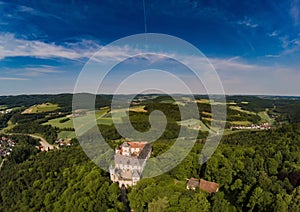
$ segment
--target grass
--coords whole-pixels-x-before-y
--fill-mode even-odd
[[[48,112],[53,111],[59,109],[59,108],[58,104],[46,103],[42,103],[44,104],[35,105],[28,108],[24,111],[23,110],[22,114],[32,114],[37,113]]]
[[[134,107],[130,107],[130,109],[128,110],[135,112],[147,112],[147,110],[145,110],[145,106],[136,106]]]
[[[249,114],[256,115],[256,113],[254,112],[249,111],[245,110],[238,106],[236,106],[230,105],[229,108],[234,110],[238,110],[237,111]]]
[[[201,114],[206,115],[211,117],[213,115],[211,113],[204,111],[202,111]]]
[[[204,103],[209,104],[210,102],[210,100],[208,99],[200,99],[195,101],[198,103]]]
[[[113,123],[113,122],[112,118],[101,118],[97,119],[97,124],[108,125],[112,125]]]
[[[0,105],[0,110],[4,110],[8,107],[6,105]]]
[[[173,99],[169,99],[171,100],[163,100],[158,103],[160,103],[171,104],[175,102]]]
[[[252,124],[250,121],[233,121],[229,123],[232,123],[230,124],[236,125],[249,126]]]
[[[202,120],[205,120],[211,122],[212,120],[212,118],[204,117],[202,117]]]
[[[49,121],[42,124],[45,125],[50,125],[54,127],[57,127],[61,129],[66,128],[74,128],[73,121],[73,117],[70,117],[68,116],[70,120],[66,121],[67,122],[60,123],[60,121],[67,118],[67,116],[63,117],[47,120]],[[95,111],[95,114],[97,121],[98,124],[102,124],[111,125],[112,123],[112,122],[111,118],[103,118],[103,116],[110,110],[106,109],[102,109]],[[87,113],[85,116],[77,117],[78,122],[82,122],[84,125],[84,121],[93,119],[94,117],[94,113],[92,112],[87,112]]]
[[[58,133],[58,137],[64,139],[70,138],[71,139],[76,137],[76,135],[74,131],[62,131]]]
[[[261,119],[260,123],[264,123],[267,122],[271,125],[274,124],[275,120],[270,117],[267,112],[268,112],[268,109],[265,109],[267,110],[258,113],[258,114],[261,118]]]
[[[16,125],[14,124],[9,120],[7,123],[9,125],[7,127],[0,130],[1,133],[4,133],[8,131],[14,127]]]
[[[209,131],[209,127],[208,129],[207,127],[202,121],[195,119],[187,119],[189,120],[185,120],[177,123],[179,124],[179,125],[187,127],[192,129],[196,129],[194,128],[200,126],[200,129],[198,130],[205,131]]]
[[[61,128],[59,129],[66,128],[73,128],[73,120],[71,117],[70,120],[66,121],[67,122],[60,123],[60,120],[66,119],[66,117],[60,117],[62,118],[58,118],[52,119],[45,123],[42,124],[45,125],[52,125],[50,126]]]
[[[97,118],[99,118],[106,114],[109,110],[110,109],[105,108],[95,111],[95,114]]]

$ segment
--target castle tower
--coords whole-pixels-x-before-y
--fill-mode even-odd
[[[125,156],[131,156],[131,152],[130,145],[129,146],[128,142],[124,142],[121,146],[122,151],[122,155]]]

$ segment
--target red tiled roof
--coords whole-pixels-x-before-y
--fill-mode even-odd
[[[131,148],[138,148],[143,149],[144,147],[147,143],[148,142],[128,142],[128,144],[129,144]]]
[[[201,179],[200,180],[199,188],[209,193],[214,193],[218,191],[219,185],[217,183],[208,181]]]

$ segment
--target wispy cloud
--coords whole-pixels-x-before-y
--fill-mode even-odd
[[[300,79],[299,70],[297,67],[290,67],[281,65],[276,65],[272,64],[268,65],[264,65],[248,63],[245,61],[240,60],[236,60],[232,61],[220,58],[214,58],[210,60],[216,69],[221,79],[226,92],[233,94],[258,94],[289,95],[300,95],[299,91],[300,87],[299,83]]]
[[[56,15],[51,14],[46,12],[43,12],[39,10],[35,9],[34,8],[22,5],[21,5],[16,8],[16,12],[23,13],[27,13],[31,15],[43,17],[50,17],[58,19],[62,21],[64,21],[64,20]]]
[[[274,54],[268,54],[266,55],[265,56],[265,57],[270,58],[278,58],[282,56],[281,54],[276,55]]]
[[[83,40],[77,43],[72,45],[66,44],[66,46],[62,45],[57,45],[54,43],[48,43],[36,40],[30,40],[20,39],[16,38],[14,34],[7,33],[5,34],[0,34],[0,59],[8,57],[27,56],[41,58],[63,58],[67,59],[76,60],[82,58],[88,58],[92,56],[101,46],[97,44],[97,43],[93,41]]]
[[[253,20],[250,20],[252,19],[246,17],[246,18],[243,19],[245,20],[241,20],[237,22],[237,24],[245,26],[251,28],[255,28],[259,26],[259,25],[253,22]]]
[[[23,76],[34,77],[39,76],[45,74],[59,73],[63,73],[65,71],[58,70],[54,67],[48,66],[42,66],[38,67],[28,67],[24,68],[22,72],[24,72],[19,74]]]
[[[19,81],[30,80],[27,78],[22,78],[8,77],[0,77],[0,81]]]
[[[290,13],[290,14],[294,22],[294,25],[297,26],[298,26],[300,17],[299,9],[300,1],[298,0],[294,0],[291,2]]]
[[[268,33],[268,36],[271,37],[277,37],[279,34],[279,32],[275,30],[276,31],[271,32],[273,33]]]
[[[6,75],[6,77],[10,78],[14,78],[15,76],[19,76],[31,78],[40,76],[44,75],[55,74],[61,74],[65,72],[59,68],[54,66],[44,65],[32,65],[28,66],[15,68],[14,67],[12,68],[6,67],[2,68],[2,73]]]
[[[300,39],[299,37],[292,39],[288,38],[290,37],[286,35],[285,36],[279,37],[278,38],[281,44],[282,51],[278,54],[267,54],[266,57],[276,58],[284,56],[293,54],[300,51]]]

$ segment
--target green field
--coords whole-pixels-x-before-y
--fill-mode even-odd
[[[166,99],[168,100],[163,100],[158,103],[172,104],[175,102],[173,99]]]
[[[0,130],[1,133],[4,133],[8,131],[14,127],[16,125],[14,124],[10,121],[8,121],[7,124],[8,126],[7,127]]]
[[[256,113],[254,112],[245,110],[238,106],[236,106],[230,105],[229,108],[234,110],[238,110],[237,111],[249,114],[256,115]]]
[[[74,128],[73,121],[73,117],[69,117],[70,120],[67,121],[62,123],[60,121],[67,118],[67,116],[63,117],[57,118],[49,120],[47,120],[49,121],[42,124],[45,125],[50,125],[54,127],[57,127],[61,129],[66,128]],[[97,122],[99,124],[111,125],[112,123],[112,119],[110,118],[103,118],[103,117],[108,111],[108,109],[102,109],[95,111]],[[90,120],[94,117],[94,113],[92,112],[88,112],[85,116],[77,117],[78,122],[83,122],[87,120],[87,118],[91,118],[88,120]]]
[[[71,139],[76,137],[76,135],[74,131],[62,131],[58,133],[58,137],[64,139],[70,138]]]
[[[204,131],[209,131],[209,127],[208,129],[207,127],[202,121],[195,119],[190,119],[186,120],[178,122],[179,125],[187,127],[193,129],[195,129],[200,126],[199,130]]]
[[[111,117],[106,117],[105,114],[109,114],[114,116],[115,117],[115,121],[118,123],[122,123],[123,122],[122,119],[123,117],[127,116],[126,110],[128,109],[117,109],[119,110],[112,111],[108,113],[106,113],[101,116],[97,119],[97,123],[99,124],[108,125],[112,125],[113,123],[112,117],[110,116]],[[138,112],[139,110],[139,113],[141,109],[140,107],[138,108],[133,109],[133,111]]]
[[[100,118],[98,119],[97,120],[97,124],[108,125],[112,125],[113,123],[112,118]]]
[[[3,110],[7,108],[7,106],[5,105],[0,105],[0,110]]]
[[[230,123],[234,125],[251,126],[249,125],[253,124],[249,121],[231,121]]]
[[[53,111],[59,109],[59,108],[58,104],[46,103],[42,103],[44,104],[35,105],[30,107],[24,111],[23,110],[23,114],[30,114],[37,113],[48,112]]]
[[[66,119],[66,117],[60,117],[62,118],[58,118],[52,119],[45,123],[42,124],[45,125],[52,125],[50,126],[61,128],[59,129],[66,128],[73,128],[73,120],[71,117],[70,120],[66,121],[67,122],[60,123],[60,120]]]
[[[275,120],[270,117],[267,112],[268,112],[267,108],[266,111],[259,112],[258,114],[261,118],[261,121],[259,122],[263,123],[267,122],[271,125],[273,125],[275,121]]]

